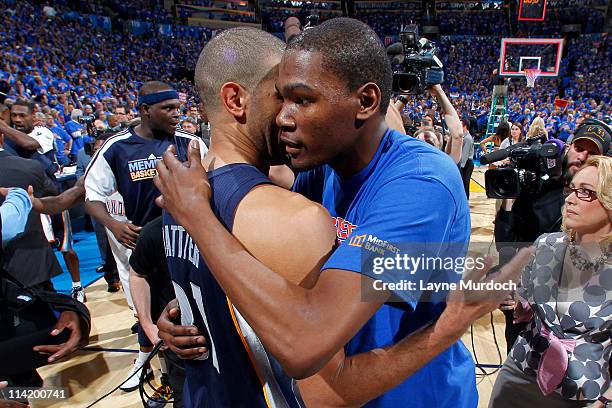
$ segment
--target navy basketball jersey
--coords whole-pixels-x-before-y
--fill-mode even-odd
[[[295,383],[283,371],[280,365],[265,349],[246,321],[228,299],[200,255],[197,247],[183,227],[177,224],[170,214],[163,211],[163,233],[165,250],[169,269],[181,311],[182,325],[195,325],[206,338],[209,352],[198,360],[185,360],[186,379],[184,384],[183,399],[186,407],[273,408],[298,408],[304,406]],[[247,193],[256,186],[272,182],[252,165],[237,163],[210,171],[208,175],[213,193],[211,201],[212,208],[220,222],[231,232],[236,208]]]
[[[173,136],[157,139],[147,140],[137,135],[133,127],[129,127],[108,139],[92,158],[85,172],[85,187],[87,200],[106,203],[108,198],[116,192],[123,196],[126,218],[138,226],[143,226],[151,220],[161,215],[161,208],[155,204],[155,200],[160,194],[153,181],[157,174],[156,163],[171,144],[175,145],[178,152],[185,156],[186,147],[191,140],[197,140],[200,144],[201,154],[205,154],[207,149],[203,142],[192,134],[177,130]]]

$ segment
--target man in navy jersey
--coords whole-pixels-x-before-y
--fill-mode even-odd
[[[164,82],[151,81],[142,85],[139,91],[139,112],[141,120],[139,125],[127,128],[109,139],[92,158],[85,172],[86,209],[89,214],[111,231],[117,241],[129,250],[133,249],[141,228],[151,220],[161,215],[161,209],[155,205],[155,198],[160,195],[153,182],[156,173],[155,164],[170,144],[185,146],[195,136],[176,129],[179,119],[180,104],[177,92]],[[106,202],[116,191],[123,197],[125,213],[128,221],[124,222],[114,219],[109,213]],[[129,285],[129,265],[118,265],[120,279],[126,293],[128,304],[132,307]],[[134,366],[132,372],[140,370],[152,347],[142,347]],[[134,390],[140,377],[137,373],[123,386],[125,390]],[[129,259],[130,253],[127,253],[125,259]],[[203,146],[203,153],[207,149]]]
[[[298,383],[306,403],[331,403],[379,406],[404,406],[408,398],[416,406],[476,406],[474,367],[467,349],[455,342],[474,318],[496,307],[495,302],[477,305],[458,302],[436,324],[414,334],[438,316],[441,310],[418,304],[418,298],[396,305],[384,303],[389,294],[382,301],[362,302],[359,248],[351,251],[348,226],[357,221],[388,242],[428,239],[435,242],[468,240],[469,218],[458,170],[443,153],[388,130],[384,120],[391,76],[385,52],[372,30],[353,20],[341,20],[341,27],[332,27],[337,38],[323,37],[321,43],[348,46],[342,36],[365,45],[357,60],[367,77],[355,72],[357,89],[350,88],[335,75],[321,70],[321,60],[314,61],[315,72],[303,65],[293,72],[307,75],[286,83],[288,53],[280,66],[279,88],[285,101],[277,122],[282,128],[281,139],[295,166],[305,168],[329,162],[337,165],[342,174],[327,166],[316,167],[319,173],[328,171],[326,191],[316,197],[332,212],[342,244],[326,263],[314,287],[294,277],[311,276],[294,255],[325,239],[325,227],[306,210],[300,223],[283,213],[291,197],[282,198],[264,178],[244,177],[249,162],[262,172],[278,158],[278,142],[270,114],[278,109],[274,90],[265,86],[274,79],[277,57],[270,50],[271,38],[256,47],[239,37],[231,38],[232,29],[212,40],[201,54],[195,79],[212,125],[211,152],[201,168],[196,151],[191,153],[189,166],[181,165],[170,152],[158,164],[159,177],[155,181],[164,194],[161,202],[173,216],[164,215],[167,258],[181,309],[182,322],[196,327],[175,327],[163,315],[158,323],[160,335],[174,352],[185,357],[204,359],[188,364],[186,395],[195,395],[194,406],[240,406],[219,404],[215,390],[243,386],[247,381],[226,384],[218,379],[224,373],[223,360],[240,361],[238,350],[228,355],[232,328],[219,319],[220,307],[212,307],[213,302],[224,303],[226,293],[239,322],[246,320],[268,352],[273,367],[279,363],[287,374],[295,378],[311,377]],[[423,226],[413,219],[431,211],[428,206],[400,198],[420,188],[428,199],[445,201],[449,214],[441,212],[423,217]],[[300,132],[306,121],[316,126],[300,133],[301,141],[287,139],[296,131],[296,117],[287,125],[282,116],[288,112],[300,117]],[[268,72],[253,91],[235,78],[259,79],[252,72],[267,64]],[[227,65],[242,70],[227,79],[213,68]],[[360,183],[369,189],[361,204],[354,198]],[[393,183],[401,194],[376,196]],[[285,227],[276,229],[277,222],[270,214],[270,205]],[[346,191],[333,191],[334,181],[341,187],[344,176]],[[274,378],[284,391],[282,376],[275,370]],[[197,329],[206,337],[206,348],[202,336],[186,337]],[[407,170],[422,162],[427,165],[413,173]],[[313,190],[324,187],[323,180],[309,185]],[[345,52],[346,64],[354,64],[354,56]],[[201,174],[206,168],[213,193]],[[385,222],[385,218],[396,212],[408,218],[397,217]],[[206,50],[217,46],[215,39],[225,43],[214,52]],[[444,393],[427,391],[443,384]],[[241,395],[257,389],[242,387]],[[306,94],[315,85],[317,96]],[[311,62],[306,54],[296,59]],[[284,249],[276,254],[278,240]],[[309,132],[318,141],[305,139]],[[320,115],[308,120],[306,113]],[[225,374],[227,382],[236,373]],[[298,178],[298,186],[309,180]],[[321,400],[331,394],[335,400]],[[248,52],[257,49],[257,58]]]

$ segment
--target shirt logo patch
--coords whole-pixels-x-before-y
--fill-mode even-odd
[[[364,243],[366,238],[366,234],[362,234],[364,235],[352,236],[349,241],[349,245],[357,247],[362,247]]]
[[[346,240],[357,226],[348,221],[347,221],[340,217],[334,217],[334,224],[336,228],[338,242],[341,243]]]
[[[144,159],[139,159],[128,162],[128,168],[130,175],[132,181],[137,181],[154,178],[157,174],[155,166],[157,162],[162,157],[156,157],[155,155],[151,154],[148,158]]]

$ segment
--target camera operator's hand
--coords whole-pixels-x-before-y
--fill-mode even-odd
[[[109,228],[119,243],[129,249],[135,249],[136,241],[139,235],[142,228],[131,223],[128,222],[114,221]]]
[[[440,84],[428,87],[428,91],[440,106],[450,136],[451,136],[446,146],[445,151],[454,161],[456,163],[460,163],[463,144],[463,129],[461,120],[455,109]]]
[[[83,323],[78,314],[72,311],[63,311],[50,334],[57,337],[64,329],[70,330],[70,335],[67,341],[58,345],[40,345],[33,348],[34,351],[44,354],[51,354],[47,361],[51,363],[68,355],[85,346],[88,342],[87,325]]]
[[[176,354],[180,359],[195,359],[200,357],[207,351],[205,338],[199,332],[197,327],[193,326],[183,326],[173,323],[180,318],[180,311],[177,300],[175,299],[168,303],[162,312],[157,322],[158,334],[159,338],[163,340],[166,346]]]

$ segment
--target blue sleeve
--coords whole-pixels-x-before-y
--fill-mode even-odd
[[[58,132],[60,137],[63,141],[67,143],[72,139],[71,137],[62,127],[58,126],[57,129]]]
[[[415,308],[422,297],[421,282],[425,285],[432,280],[436,281],[459,280],[456,270],[450,274],[448,269],[437,269],[434,265],[426,268],[416,267],[408,261],[402,261],[407,257],[416,260],[425,256],[440,257],[450,249],[461,252],[466,248],[469,235],[469,215],[462,214],[468,210],[460,206],[450,190],[440,181],[424,176],[412,176],[396,178],[382,185],[365,207],[365,212],[358,221],[358,225],[352,232],[348,239],[342,242],[325,264],[322,269],[339,269],[357,272],[372,279],[391,284],[414,282],[411,287],[386,288]],[[398,259],[402,260],[399,267],[385,265],[388,259]],[[444,300],[445,294],[439,296],[438,302]],[[457,237],[461,237],[464,242],[456,242]]]
[[[20,188],[11,188],[8,193],[4,202],[0,207],[0,218],[3,220],[2,225],[2,243],[5,243],[24,231],[32,206],[27,192]]]

